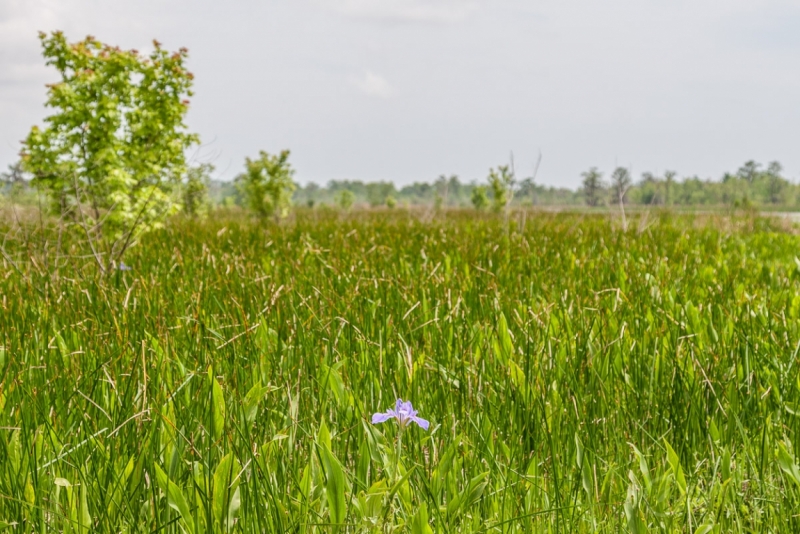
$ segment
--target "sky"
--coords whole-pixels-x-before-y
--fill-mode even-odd
[[[530,176],[541,154],[537,183],[577,188],[581,173],[594,165],[607,173],[620,164],[635,174],[673,169],[681,175],[716,179],[748,160],[782,162],[788,179],[800,181],[800,3],[796,0],[339,0],[136,0],[1,0],[0,5],[0,170],[17,159],[21,139],[47,116],[45,84],[58,80],[54,69],[44,66],[37,31],[63,30],[75,42],[89,34],[109,44],[146,51],[155,37],[168,49],[189,48],[189,68],[195,75],[195,92],[187,121],[203,142],[191,152],[192,160],[214,163],[220,179],[231,179],[241,172],[245,157],[290,148],[298,182],[323,184],[334,179],[389,180],[401,185],[456,173],[463,181],[484,180],[490,168],[514,160],[518,178]]]

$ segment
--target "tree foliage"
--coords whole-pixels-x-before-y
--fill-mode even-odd
[[[40,35],[46,64],[55,67],[61,80],[49,85],[46,105],[56,111],[45,119],[45,127],[34,126],[23,143],[22,158],[25,169],[32,174],[34,184],[49,193],[55,213],[82,226],[99,247],[107,244],[106,262],[121,254],[139,234],[160,225],[164,217],[179,208],[172,192],[185,170],[185,149],[199,140],[197,135],[188,132],[184,120],[189,105],[193,76],[186,68],[187,50],[170,53],[155,40],[152,52],[145,56],[134,50],[124,50],[101,42],[90,36],[76,43],[69,43],[62,32]]]
[[[472,190],[471,201],[476,210],[482,210],[488,205],[489,201],[487,193],[487,188],[484,186],[475,186]]]
[[[514,175],[509,165],[502,165],[495,169],[490,169],[488,180],[490,188],[492,192],[492,208],[496,213],[504,210],[511,200],[512,190],[514,183]]]
[[[294,171],[288,161],[290,150],[284,150],[277,154],[273,155],[261,150],[259,157],[255,159],[246,158],[244,173],[238,176],[236,180],[238,189],[243,196],[248,207],[260,216],[267,217],[273,216],[281,218],[287,217],[291,204],[292,194],[296,187],[293,181]]]
[[[336,202],[339,207],[345,211],[350,209],[354,202],[355,198],[354,193],[347,189],[341,189],[336,195]]]
[[[601,196],[604,186],[602,179],[602,173],[598,171],[596,167],[593,167],[581,175],[583,179],[582,186],[585,199],[587,205],[593,207],[599,205]]]
[[[209,196],[208,192],[211,174],[214,170],[214,166],[207,163],[190,167],[187,171],[185,180],[182,186],[182,206],[184,213],[192,217],[202,217],[206,215],[210,206]]]

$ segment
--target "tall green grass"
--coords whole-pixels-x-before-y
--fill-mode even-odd
[[[799,344],[800,336],[800,237],[764,219],[670,216],[634,221],[626,231],[607,217],[562,214],[504,218],[449,212],[426,221],[404,211],[342,215],[307,211],[286,224],[260,223],[233,216],[202,222],[176,220],[133,249],[125,260],[133,269],[101,277],[70,235],[35,226],[7,230],[0,284],[0,523],[11,532],[637,532],[800,532]],[[392,407],[397,398],[410,399],[432,426],[428,433],[415,426],[404,431],[400,454],[396,453],[397,424],[370,425],[371,414]]]

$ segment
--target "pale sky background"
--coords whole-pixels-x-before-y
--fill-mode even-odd
[[[190,50],[189,66],[197,78],[188,123],[205,142],[196,157],[216,164],[220,178],[231,179],[242,169],[244,157],[289,148],[299,181],[325,183],[330,179],[391,180],[400,185],[455,172],[465,181],[485,179],[489,167],[506,162],[513,150],[519,177],[529,174],[540,150],[542,162],[537,182],[576,188],[581,172],[594,165],[608,172],[617,164],[631,167],[637,178],[642,171],[677,170],[680,174],[717,178],[749,159],[783,162],[789,179],[800,180],[800,0],[379,0],[135,0],[0,0],[0,169],[15,160],[21,138],[46,116],[44,84],[56,80],[55,71],[44,66],[36,31],[63,30],[72,41],[91,34],[108,43],[145,51],[154,37],[172,50],[185,46]]]

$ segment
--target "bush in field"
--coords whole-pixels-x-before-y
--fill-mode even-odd
[[[376,207],[385,204],[387,198],[391,196],[396,192],[394,184],[391,182],[376,182],[372,183],[368,183],[365,187],[367,200],[372,207]]]
[[[475,208],[475,209],[480,210],[484,209],[488,205],[489,201],[487,194],[487,188],[484,186],[475,186],[472,190],[471,198],[471,202]]]
[[[355,194],[345,188],[336,194],[335,200],[336,204],[343,210],[349,210],[352,206],[355,199]]]
[[[496,212],[503,211],[510,202],[514,180],[514,176],[508,165],[500,166],[496,169],[490,169],[490,173],[488,179],[492,194],[492,209]]]
[[[214,171],[214,166],[210,164],[202,164],[192,167],[187,170],[185,181],[182,185],[182,207],[185,214],[194,217],[202,217],[206,215],[210,206],[208,191],[210,180],[210,174]]]
[[[176,211],[179,206],[171,193],[185,171],[185,149],[198,141],[198,137],[188,132],[184,120],[188,108],[193,76],[185,67],[186,48],[171,54],[154,41],[154,50],[146,56],[101,43],[92,37],[70,44],[62,32],[55,32],[50,35],[40,34],[46,64],[56,67],[61,80],[49,86],[46,106],[56,111],[45,119],[45,127],[34,126],[23,143],[22,156],[24,168],[33,175],[33,183],[49,193],[55,213],[81,226],[95,248],[95,256],[102,268],[121,256],[125,249],[142,233],[159,226],[165,216]]]
[[[274,156],[262,150],[257,159],[246,158],[245,172],[236,178],[237,186],[248,207],[261,217],[268,217],[273,216],[281,218],[286,217],[291,206],[291,196],[296,187],[292,180],[294,171],[288,161],[290,150],[284,150]]]

